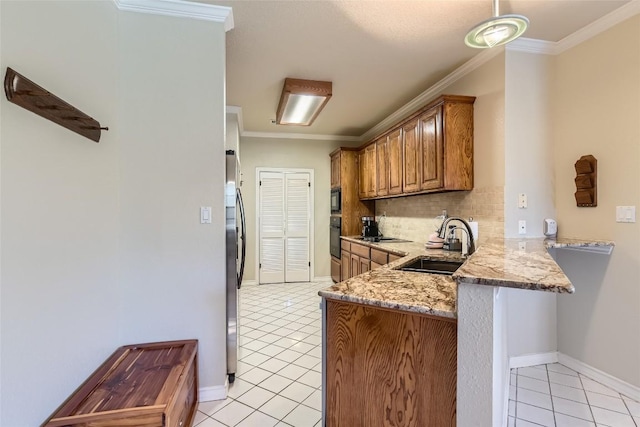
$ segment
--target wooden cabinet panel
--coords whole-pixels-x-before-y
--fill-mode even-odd
[[[382,267],[383,264],[379,264],[373,261],[371,261],[370,264],[370,269],[373,270],[377,269],[378,268]]]
[[[421,169],[421,163],[419,131],[418,120],[414,119],[402,127],[403,153],[404,160],[403,187],[403,192],[408,193],[415,192],[420,190],[420,178],[419,174]]]
[[[419,117],[420,131],[421,172],[419,173],[421,190],[429,190],[442,188],[444,184],[443,177],[443,147],[442,122],[442,105],[426,112]]]
[[[359,273],[362,274],[370,270],[370,260],[366,258],[360,257],[360,269]]]
[[[354,243],[352,243],[351,246],[351,252],[354,253],[359,256],[368,259],[370,258],[370,248],[367,246]]]
[[[397,260],[401,258],[403,257],[397,255],[391,254],[389,254],[389,263]]]
[[[413,314],[387,310],[338,301],[327,300],[326,329],[327,334],[325,379],[326,383],[326,427],[361,426],[456,427],[457,335],[457,322]]]
[[[445,102],[443,113],[443,130],[444,144],[446,152],[444,168],[444,189],[451,190],[471,190],[474,186],[473,145],[473,103],[465,102]]]
[[[351,276],[349,277],[352,277],[356,276],[360,274],[360,258],[358,255],[351,253],[350,256],[351,265],[350,272]]]
[[[376,196],[376,184],[377,180],[376,171],[376,147],[375,143],[370,145],[365,148],[366,156],[366,171],[368,184],[366,189],[367,191],[367,197],[371,198]]]
[[[331,154],[331,188],[338,188],[341,186],[340,165],[341,150],[338,151]]]
[[[363,149],[358,152],[358,195],[360,199],[365,199],[368,195],[368,188],[367,186],[369,181],[367,167],[367,162],[366,149]]]
[[[349,241],[343,240],[341,238],[341,249],[350,252],[351,250],[351,244]]]
[[[370,257],[371,261],[379,264],[383,265],[388,263],[388,257],[389,253],[388,252],[377,249],[372,248],[371,251],[371,255]]]
[[[402,129],[400,128],[391,133],[387,138],[388,166],[389,181],[388,182],[388,194],[391,195],[402,194],[403,169],[402,136]]]
[[[389,194],[389,175],[388,164],[389,160],[388,145],[388,140],[386,136],[376,141],[376,174],[377,178],[376,193],[377,196],[384,196]]]
[[[351,264],[350,253],[347,251],[345,251],[344,248],[341,252],[341,280],[343,281],[348,279],[352,277],[351,272]]]
[[[336,283],[341,281],[341,264],[340,259],[334,258],[336,257],[331,257],[331,276],[332,280]]]

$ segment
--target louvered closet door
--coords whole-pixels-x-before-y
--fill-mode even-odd
[[[285,204],[284,177],[283,173],[260,172],[259,199],[260,254],[259,283],[280,283],[285,281],[285,259],[284,255],[285,247]]]
[[[285,210],[286,214],[285,229],[285,282],[291,282],[310,281],[309,249],[310,227],[310,177],[308,173],[286,173],[285,178]]]

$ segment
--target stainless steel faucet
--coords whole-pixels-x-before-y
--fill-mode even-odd
[[[470,226],[467,221],[459,217],[447,217],[443,222],[441,226],[438,231],[438,237],[445,239],[446,237],[447,225],[452,221],[457,221],[463,224],[465,228],[460,228],[468,235],[467,242],[467,247],[462,249],[462,255],[472,255],[475,251],[475,244]],[[464,253],[466,248],[466,254]]]

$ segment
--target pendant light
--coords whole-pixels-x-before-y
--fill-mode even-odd
[[[515,14],[499,15],[499,0],[493,0],[493,17],[482,22],[473,27],[467,34],[465,38],[465,45],[475,48],[490,48],[508,43],[521,36],[527,29],[529,21],[525,16]]]

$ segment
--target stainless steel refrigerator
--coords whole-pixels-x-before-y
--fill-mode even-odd
[[[226,224],[226,315],[227,339],[226,343],[227,351],[227,371],[229,383],[234,383],[237,366],[238,344],[238,324],[239,290],[241,286],[244,270],[246,250],[246,226],[244,208],[240,188],[240,167],[239,160],[234,150],[226,150],[226,175],[225,198]]]

